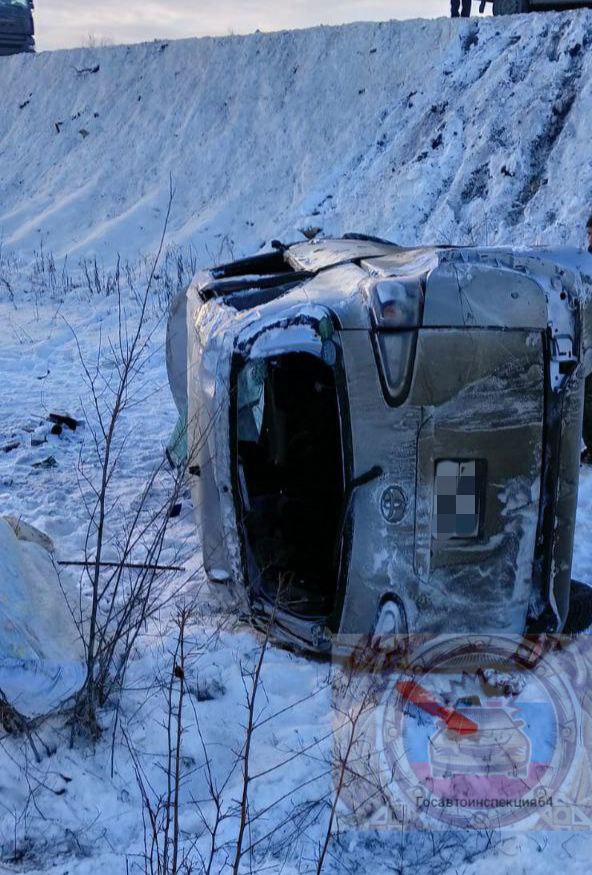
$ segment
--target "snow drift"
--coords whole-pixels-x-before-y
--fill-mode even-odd
[[[0,689],[14,707],[28,715],[45,713],[78,690],[85,681],[84,652],[71,612],[77,595],[70,591],[70,608],[51,553],[51,541],[35,529],[13,518],[0,519]]]
[[[5,247],[27,257],[40,248],[73,258],[95,253],[108,260],[118,251],[127,256],[156,248],[163,224],[171,177],[176,190],[168,240],[193,245],[200,261],[255,251],[273,237],[298,239],[298,229],[314,226],[334,235],[351,229],[388,236],[399,242],[582,242],[581,226],[592,201],[591,113],[592,95],[592,11],[488,19],[419,21],[325,27],[302,31],[57,52],[3,59],[0,69],[0,233]]]

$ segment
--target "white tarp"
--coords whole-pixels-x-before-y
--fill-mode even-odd
[[[85,671],[83,647],[51,554],[51,540],[30,526],[0,518],[0,690],[13,707],[29,717],[47,712],[78,690],[84,683]],[[72,592],[69,603],[75,606]]]

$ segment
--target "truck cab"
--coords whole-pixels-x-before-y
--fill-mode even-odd
[[[35,52],[33,11],[33,0],[0,0],[0,55],[9,55],[26,52]]]

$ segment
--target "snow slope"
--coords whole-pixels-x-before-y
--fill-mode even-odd
[[[47,252],[74,257],[94,253],[111,260],[116,250],[129,257],[154,247],[161,229],[171,176],[176,192],[169,239],[194,246],[199,259],[255,250],[274,237],[296,239],[299,227],[319,226],[327,233],[358,229],[407,243],[528,240],[580,242],[580,228],[592,201],[592,158],[590,154],[592,82],[592,11],[461,21],[446,20],[363,24],[292,32],[67,51],[4,59],[0,67],[0,234],[6,247],[29,257],[43,242]]]

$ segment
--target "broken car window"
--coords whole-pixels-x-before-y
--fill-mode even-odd
[[[258,442],[261,434],[264,409],[264,390],[268,364],[264,359],[255,359],[250,361],[241,369],[238,379],[238,441]]]

